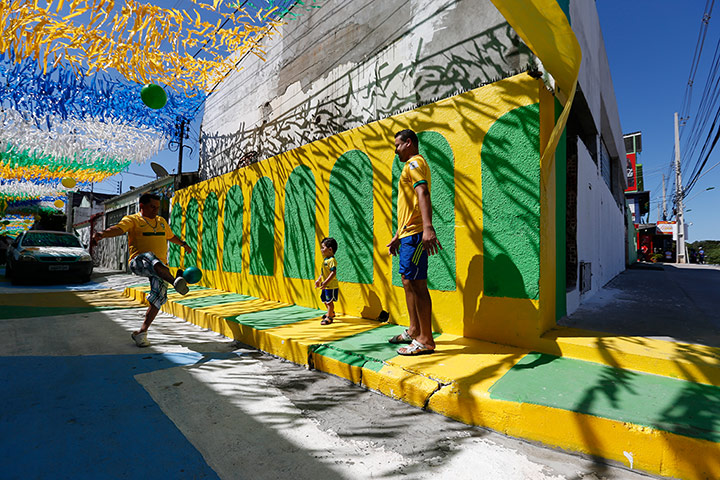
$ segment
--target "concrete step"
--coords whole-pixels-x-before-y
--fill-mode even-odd
[[[437,334],[435,354],[412,357],[401,357],[387,340],[406,327],[339,315],[331,325],[319,325],[323,311],[196,286],[187,296],[172,293],[163,309],[181,318],[293,362],[327,372],[402,401],[468,423],[556,447],[620,461],[633,468],[668,477],[695,478],[720,478],[720,416],[716,415],[720,399],[720,385],[717,374],[717,352],[709,347],[658,345],[659,351],[652,349],[657,342],[561,328],[542,337],[539,352],[446,334]],[[125,295],[143,302],[148,286],[135,286],[125,290]]]

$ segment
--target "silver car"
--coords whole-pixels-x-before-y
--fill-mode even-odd
[[[93,262],[90,255],[80,242],[78,238],[71,233],[56,231],[31,230],[19,235],[7,250],[6,276],[14,283],[32,279],[37,280],[78,279],[83,282],[89,281],[93,270]]]

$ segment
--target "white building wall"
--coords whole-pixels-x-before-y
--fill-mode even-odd
[[[567,294],[567,315],[573,313],[582,301],[595,293],[625,268],[625,234],[624,213],[617,205],[598,168],[584,144],[578,139],[578,177],[577,230],[578,264],[588,261],[591,265],[591,289],[583,294],[580,293],[580,276],[578,271],[578,287]]]

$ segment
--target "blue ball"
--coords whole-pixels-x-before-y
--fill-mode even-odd
[[[187,282],[191,284],[198,283],[202,278],[202,272],[198,267],[192,266],[185,269],[183,273],[183,276]]]

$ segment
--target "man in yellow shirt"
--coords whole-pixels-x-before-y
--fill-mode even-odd
[[[432,222],[432,208],[430,196],[431,177],[429,166],[418,150],[418,138],[413,130],[402,130],[395,135],[395,152],[404,165],[399,180],[397,206],[397,231],[388,246],[391,255],[399,254],[399,268],[406,296],[410,325],[404,332],[391,338],[389,343],[409,343],[397,351],[401,355],[415,355],[433,353],[435,346],[431,325],[432,303],[427,284],[428,256],[438,253],[442,248],[437,238]]]
[[[174,277],[167,265],[167,242],[169,241],[183,247],[186,252],[192,251],[188,244],[174,235],[165,219],[158,215],[161,200],[157,195],[146,193],[139,198],[140,213],[126,216],[117,224],[93,235],[92,240],[93,245],[103,238],[114,237],[128,233],[129,267],[135,275],[149,277],[151,289],[147,297],[150,305],[146,313],[144,322],[139,330],[132,333],[131,336],[138,347],[150,346],[147,336],[147,331],[163,305],[167,300],[167,282],[172,284],[177,292],[184,295],[189,291],[186,280],[181,276],[182,270]]]

